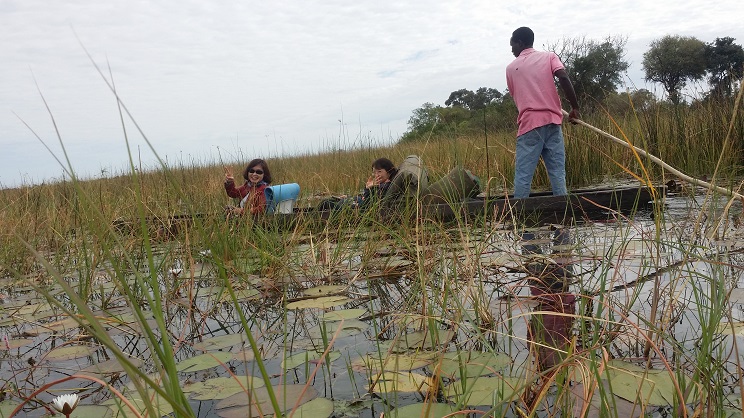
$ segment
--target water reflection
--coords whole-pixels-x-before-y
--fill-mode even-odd
[[[531,296],[537,301],[528,326],[528,341],[539,372],[545,372],[562,363],[571,340],[571,331],[575,315],[576,297],[569,290],[569,285],[574,272],[570,250],[573,243],[570,228],[560,227],[550,231],[550,240],[541,240],[532,232],[523,232],[522,237],[522,254],[528,257],[525,267],[529,275],[528,280]],[[546,252],[543,247],[551,247]]]

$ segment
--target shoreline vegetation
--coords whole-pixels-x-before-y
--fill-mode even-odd
[[[181,214],[220,213],[225,204],[222,163],[238,171],[250,158],[221,162],[177,161],[153,170],[84,181],[72,180],[0,190],[0,358],[6,365],[0,372],[0,417],[15,411],[41,416],[53,393],[69,391],[80,395],[80,407],[105,405],[120,416],[230,416],[331,413],[322,413],[331,399],[363,417],[418,416],[434,408],[440,416],[460,411],[461,416],[638,416],[648,413],[666,416],[741,416],[743,369],[737,346],[742,317],[732,306],[744,299],[737,291],[744,268],[740,205],[730,214],[720,210],[726,201],[688,188],[673,209],[687,211],[684,217],[670,216],[660,209],[639,222],[619,216],[604,224],[570,225],[575,232],[568,241],[558,225],[529,231],[534,240],[527,245],[520,225],[453,223],[445,226],[417,219],[388,226],[368,215],[368,222],[346,221],[316,232],[299,222],[288,229],[253,224],[251,217],[230,222],[219,216],[204,218],[172,237],[153,237],[144,220]],[[350,142],[363,145],[300,156],[266,156],[276,184],[298,183],[302,191],[297,206],[313,206],[327,196],[359,193],[375,159],[384,156],[397,163],[413,153],[420,156],[434,182],[457,165],[471,170],[493,194],[509,193],[513,174],[514,131],[487,128],[479,133],[449,130],[388,146],[375,146],[375,138],[357,138]],[[744,148],[744,112],[740,98],[673,105],[661,102],[621,112],[584,111],[586,122],[645,150],[687,174],[738,191]],[[669,180],[661,168],[591,131],[565,122],[568,190],[598,184],[663,183]],[[561,290],[573,294],[552,304],[576,304],[563,311],[550,311],[549,296],[534,297],[535,280],[547,278],[566,280]],[[220,399],[204,387],[213,378],[225,379],[213,385],[225,393],[226,380],[239,382],[233,394],[247,400]],[[120,366],[97,377],[75,377],[106,359]],[[541,321],[557,317],[569,333],[561,343]],[[113,226],[117,219],[135,219],[134,233],[121,234]],[[548,189],[547,175],[542,167],[536,173],[532,191]]]
[[[68,231],[80,222],[76,213],[78,194],[83,194],[100,209],[102,220],[129,219],[138,218],[136,199],[141,199],[147,216],[165,217],[191,213],[216,213],[229,202],[222,189],[223,165],[241,169],[249,158],[239,154],[233,161],[178,161],[139,172],[121,173],[104,178],[74,181],[68,178],[48,184],[28,185],[0,190],[0,205],[3,209],[2,228],[6,247],[11,237],[20,237],[30,242],[55,241],[61,231]],[[410,154],[420,155],[433,183],[458,164],[480,177],[482,192],[487,187],[491,195],[508,194],[512,187],[515,132],[492,129],[487,131],[459,133],[454,129],[439,129],[436,134],[379,147],[374,138],[355,138],[350,149],[343,149],[341,137],[335,147],[322,152],[293,156],[266,156],[276,174],[274,184],[299,183],[301,193],[296,206],[313,206],[325,197],[336,195],[353,195],[363,190],[370,162],[384,155],[397,164]],[[630,102],[624,112],[612,114],[599,110],[586,112],[584,121],[656,156],[684,173],[736,191],[744,159],[744,107],[732,98],[697,102],[692,105],[672,105],[662,102],[636,110]],[[660,184],[667,182],[669,174],[650,161],[584,127],[573,125],[564,119],[567,159],[566,170],[569,189],[620,182],[633,182],[644,177]],[[550,190],[545,168],[540,164],[533,180],[533,191]]]

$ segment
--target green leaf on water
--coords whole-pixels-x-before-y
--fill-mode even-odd
[[[237,301],[241,301],[258,299],[262,293],[260,291],[254,288],[250,287],[250,288],[241,289],[235,291],[235,296]],[[222,299],[227,299],[226,297]]]
[[[200,342],[193,343],[193,348],[198,350],[207,351],[220,350],[238,345],[242,346],[246,338],[244,334],[240,333],[228,334],[204,339]]]
[[[315,351],[306,351],[294,354],[286,358],[282,363],[285,370],[295,368],[303,365],[308,362],[317,363],[321,357],[322,353]],[[341,357],[341,353],[337,351],[330,351],[324,360],[332,362]]]
[[[233,358],[233,354],[229,352],[217,351],[200,355],[187,359],[176,364],[177,371],[185,373],[189,373],[204,370],[223,365],[225,362],[229,361]]]
[[[611,360],[608,364],[606,371],[613,393],[618,396],[632,402],[638,401],[642,405],[666,406],[679,402],[679,394],[675,387],[680,375],[674,371],[651,369],[646,369],[637,365],[619,360]],[[684,402],[689,403],[697,399],[697,392],[693,387]],[[682,379],[687,380],[679,383],[682,388],[694,383],[691,379],[683,375]]]
[[[303,418],[328,418],[334,411],[334,402],[325,398],[316,398],[302,405],[292,413],[292,417]]]
[[[214,378],[184,386],[183,391],[191,394],[190,398],[196,400],[221,400],[238,393],[252,390],[253,388],[264,387],[265,385],[262,379],[258,379],[251,376],[230,376],[228,377],[220,377]]]
[[[387,394],[395,392],[427,392],[432,383],[432,378],[422,374],[409,372],[403,373],[384,371],[371,376],[371,382],[365,386],[366,390],[376,393]]]
[[[115,416],[111,408],[107,406],[103,405],[79,405],[74,411],[71,417],[80,418],[109,418]]]
[[[329,341],[333,336],[340,327],[339,337],[346,337],[356,335],[369,328],[369,323],[354,319],[351,320],[328,322],[317,325],[307,330],[307,333],[310,338],[317,339],[321,339],[324,335]]]
[[[136,392],[131,392],[127,394],[127,398],[138,412],[140,416],[144,416],[147,411],[147,405],[151,405],[156,412],[158,417],[162,417],[170,414],[174,412],[172,405],[153,391],[152,391],[144,397]],[[111,418],[134,418],[138,416],[132,412],[130,408],[119,399],[115,397],[100,403],[108,407],[112,412]]]
[[[346,309],[326,312],[322,315],[321,319],[327,322],[345,320],[353,319],[357,319],[361,317],[368,312],[364,309],[359,308],[355,309]]]
[[[237,393],[219,401],[215,406],[220,417],[227,418],[244,418],[250,416],[274,415],[274,411],[268,393],[268,388],[256,388],[250,395],[246,393]],[[271,389],[274,393],[282,411],[287,411],[294,407],[296,404],[301,405],[317,397],[318,393],[312,386],[307,387],[300,384],[286,384],[274,386]]]
[[[456,414],[458,410],[456,407],[450,404],[432,403],[414,403],[395,409],[388,414],[386,414],[386,417],[395,418],[410,418],[433,417],[442,417],[446,416],[455,418],[468,416],[466,413]]]
[[[85,357],[93,354],[99,347],[95,346],[79,345],[71,345],[54,349],[45,356],[45,359],[49,361],[65,361]]]
[[[504,402],[509,402],[518,398],[525,388],[525,382],[524,378],[497,376],[483,377],[470,378],[463,380],[454,381],[446,387],[444,392],[446,397],[454,402],[464,405],[493,405]]]
[[[247,362],[251,361],[255,359],[255,355],[251,347],[247,346],[240,349],[240,350],[233,352],[233,359],[239,361],[243,362]]]
[[[744,336],[744,322],[722,322],[718,324],[716,331],[717,334],[728,335],[733,335]]]
[[[313,308],[324,309],[345,304],[352,300],[345,296],[337,296],[327,296],[316,298],[299,300],[297,301],[291,302],[286,305],[286,309],[290,310],[297,309],[302,309]]]
[[[451,329],[445,330],[434,328],[433,330],[425,331],[417,331],[401,335],[391,340],[380,344],[381,351],[399,352],[398,353],[407,351],[410,349],[420,349],[429,350],[435,348],[440,348],[450,343],[455,336],[455,332]]]
[[[10,340],[0,342],[0,351],[12,350],[32,344],[35,341],[31,339],[8,339]]]
[[[338,285],[325,285],[321,286],[318,286],[311,288],[306,289],[301,292],[307,296],[324,296],[340,294],[345,292],[348,286]]]
[[[6,400],[7,401],[4,401],[0,402],[0,418],[8,418],[12,412],[20,403],[18,402]]]
[[[123,373],[125,370],[118,358],[112,358],[109,360],[94,364],[85,368],[80,371],[82,374],[95,375],[104,375],[118,373]],[[133,367],[138,368],[144,363],[140,358],[129,358],[128,361]]]
[[[415,352],[408,354],[390,354],[382,353],[382,358],[376,353],[371,353],[357,359],[352,362],[352,368],[357,371],[361,371],[370,370],[374,372],[386,371],[397,372],[415,370],[426,366],[432,363],[434,358],[434,354],[425,352]]]
[[[448,377],[460,379],[470,377],[482,376],[495,373],[512,363],[511,358],[503,353],[477,353],[465,351],[459,352],[452,352],[444,354],[441,364],[440,370],[442,374]]]

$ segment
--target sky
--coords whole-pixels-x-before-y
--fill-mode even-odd
[[[512,59],[508,39],[515,28],[528,25],[536,32],[535,48],[574,36],[600,40],[610,35],[627,36],[626,59],[631,65],[625,78],[627,86],[659,91],[661,87],[644,82],[641,61],[651,42],[666,35],[694,36],[706,43],[727,35],[744,44],[744,2],[737,0],[706,1],[564,0],[531,2],[399,0],[354,1],[344,0],[221,1],[167,0],[0,0],[0,188],[59,181],[69,165],[81,179],[127,173],[130,161],[146,170],[157,167],[155,153],[169,165],[202,165],[223,162],[244,163],[255,157],[268,158],[392,143],[404,133],[413,110],[428,102],[443,106],[451,91],[488,87],[506,91],[504,69]],[[120,117],[116,94],[124,105],[124,123]]]

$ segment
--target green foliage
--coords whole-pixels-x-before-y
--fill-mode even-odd
[[[401,139],[401,141],[405,141],[407,139],[411,139],[422,136],[428,132],[433,131],[439,120],[439,110],[441,107],[429,102],[423,104],[420,108],[415,109],[408,122],[409,130],[405,133]]]
[[[621,84],[623,74],[630,66],[624,58],[627,38],[616,36],[609,36],[602,41],[598,41],[584,38],[565,38],[557,44],[549,45],[548,49],[552,50],[560,57],[573,84],[578,98],[583,101],[589,101],[602,102],[605,97],[614,93]]]
[[[475,92],[466,89],[462,89],[452,92],[449,97],[445,102],[445,106],[460,107],[471,111],[483,109],[492,104],[497,103],[497,101],[503,97],[503,94],[496,89],[481,87]]]
[[[729,97],[733,94],[736,81],[744,76],[744,50],[742,46],[734,43],[735,38],[729,37],[719,38],[705,46],[705,52],[707,60],[707,66],[708,80],[712,87],[711,94],[718,96]]]
[[[646,80],[661,83],[668,94],[669,100],[676,105],[680,102],[680,89],[684,87],[687,82],[702,79],[706,71],[706,47],[704,43],[695,37],[686,37],[675,35],[668,35],[652,42],[649,49],[644,55],[642,64]]]
[[[414,110],[412,116],[409,120],[409,130],[401,137],[400,142],[404,143],[419,139],[425,139],[433,136],[455,138],[462,135],[473,135],[494,129],[516,131],[516,120],[517,110],[512,98],[509,94],[503,94],[495,89],[482,87],[474,92],[466,89],[462,89],[452,92],[445,102],[447,107],[426,103],[420,108]]]

